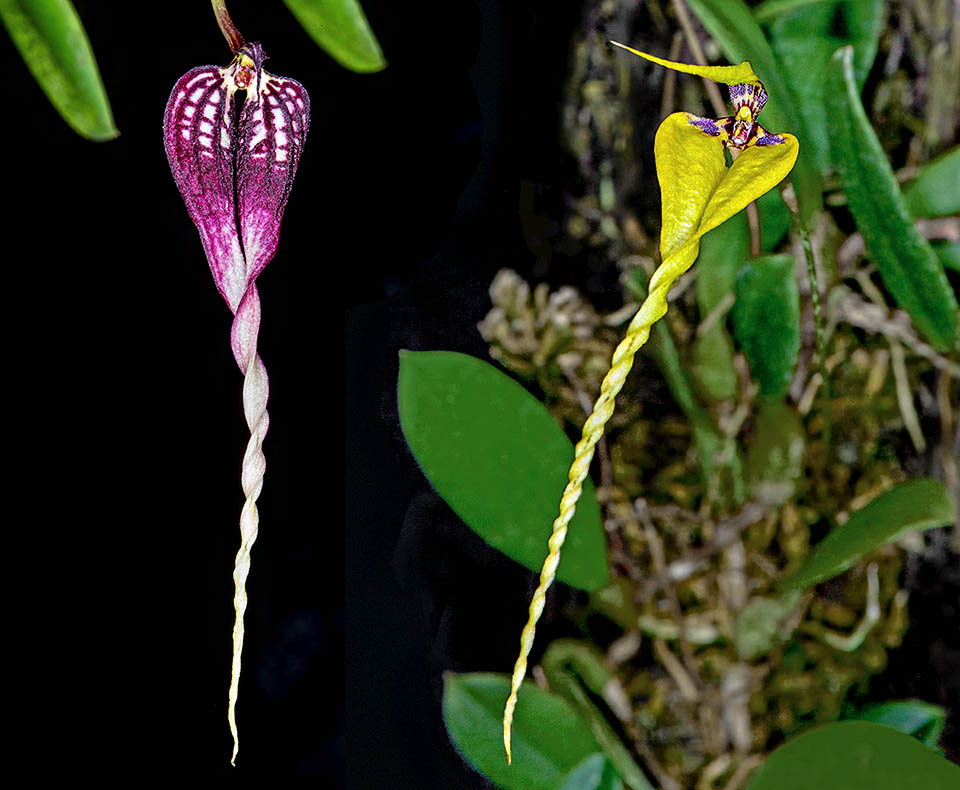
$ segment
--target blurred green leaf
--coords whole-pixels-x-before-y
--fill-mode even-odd
[[[757,771],[748,784],[746,790],[809,790],[813,788],[833,788],[849,790],[955,790],[960,784],[960,769],[914,739],[887,727],[865,722],[836,722],[815,727],[792,739],[774,751]]]
[[[344,67],[360,73],[376,72],[385,68],[387,64],[377,40],[371,29],[358,0],[284,0],[287,6],[314,41]]]
[[[88,139],[99,142],[110,140],[119,136],[88,37],[70,0],[0,0],[0,18],[33,76],[57,111],[75,132]]]
[[[836,0],[766,0],[753,8],[753,14],[755,19],[759,22],[763,23],[768,22],[782,15],[798,9],[814,5],[819,5],[836,2]]]
[[[603,754],[595,753],[586,758],[567,775],[558,790],[622,790],[623,785],[614,768],[613,764]]]
[[[784,401],[783,397],[767,397],[761,399],[746,460],[747,478],[752,496],[765,503],[772,505],[780,505],[792,499],[804,470],[805,430],[795,409]]]
[[[401,352],[398,388],[399,413],[405,438],[429,481],[450,506],[485,541],[535,572],[539,571],[547,552],[547,542],[574,453],[573,446],[543,405],[514,380],[487,363],[467,355],[450,352]],[[559,580],[589,592],[609,583],[605,536],[592,482],[588,478],[570,526],[557,574]]]
[[[510,690],[510,676],[492,673],[444,674],[443,712],[446,728],[455,747],[473,767],[503,790],[555,790],[569,773],[589,755],[597,752],[598,747],[589,729],[566,701],[526,680],[521,686],[514,720],[512,744],[513,765],[506,764],[502,731],[503,707]]]
[[[945,269],[950,269],[954,271],[960,272],[960,242],[944,240],[939,240],[931,243],[932,248]]]
[[[793,107],[787,85],[776,62],[773,52],[761,29],[743,0],[688,0],[690,6],[732,64],[748,59],[767,90],[768,98],[761,120],[765,127],[772,132],[789,132],[797,136],[800,142],[799,156],[790,177],[794,185],[802,219],[806,221],[822,208],[822,190],[819,176],[808,145],[809,134],[804,125],[802,116]]]
[[[763,253],[772,253],[778,247],[790,228],[792,217],[778,190],[770,190],[757,200],[761,234],[761,248]]]
[[[817,544],[802,566],[794,574],[777,584],[780,591],[791,591],[803,589],[835,576],[849,568],[863,556],[899,539],[908,532],[939,527],[952,523],[957,516],[951,495],[942,483],[934,479],[920,478],[900,483],[877,497],[864,507],[850,515],[846,522],[833,528],[824,540]]]
[[[783,65],[783,72],[798,112],[803,116],[804,127],[809,136],[807,142],[812,159],[821,173],[826,172],[831,164],[830,148],[831,126],[825,102],[827,73],[833,53],[843,44],[854,46],[854,69],[858,88],[862,87],[876,54],[882,21],[882,0],[834,0],[834,2],[807,5],[779,16],[771,26],[771,44],[776,56]]]
[[[747,259],[749,247],[749,234],[745,209],[702,237],[697,263],[696,293],[701,322],[728,297],[733,293],[737,272]],[[739,382],[733,363],[733,346],[725,327],[725,322],[721,319],[693,341],[691,372],[706,399],[717,401],[732,399],[737,394]]]
[[[798,593],[788,593],[775,598],[753,597],[735,618],[732,631],[734,644],[739,657],[744,660],[750,660],[769,651],[775,646],[790,636],[789,631],[782,630],[781,623],[797,607],[801,597]]]
[[[833,158],[839,166],[850,209],[866,243],[867,250],[875,261],[885,285],[900,306],[908,312],[919,330],[942,352],[955,347],[958,335],[958,305],[943,269],[930,246],[918,232],[902,197],[889,164],[861,104],[853,67],[853,47],[844,47],[837,51],[830,65],[827,98],[833,126],[832,143]]]
[[[775,396],[786,394],[797,360],[800,346],[799,301],[795,272],[796,265],[792,254],[780,254],[755,258],[741,268],[736,281],[736,299],[733,309],[734,335],[750,362],[751,377],[758,383],[761,394]]]
[[[960,145],[936,158],[921,168],[916,177],[905,189],[903,195],[908,209],[914,217],[933,217],[946,216],[960,212]]]
[[[844,717],[849,720],[867,721],[889,727],[911,736],[930,748],[936,748],[945,725],[946,712],[942,707],[918,700],[903,700],[901,701],[888,701],[870,705],[852,715]]]

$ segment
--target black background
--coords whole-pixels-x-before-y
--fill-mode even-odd
[[[430,490],[403,442],[394,408],[398,349],[446,348],[485,356],[475,325],[489,307],[485,289],[498,267],[528,270],[533,259],[523,242],[517,208],[521,178],[555,185],[569,166],[558,145],[558,105],[579,4],[499,0],[363,4],[390,66],[377,75],[357,75],[338,66],[315,45],[280,1],[229,3],[234,21],[247,38],[263,42],[270,71],[300,80],[311,93],[313,118],[276,256],[258,280],[264,313],[259,347],[271,378],[266,484],[260,500],[261,532],[254,550],[238,721],[242,740],[237,769],[230,769],[226,706],[233,616],[231,575],[242,499],[238,472],[248,434],[240,406],[241,378],[229,350],[230,314],[212,282],[197,235],[171,178],[162,145],[162,112],[174,82],[193,66],[231,59],[207,2],[106,4],[77,0],[122,136],[106,144],[83,141],[54,111],[4,34],[0,38],[4,78],[4,285],[7,543],[11,719],[19,723],[11,760],[37,776],[99,776],[138,783],[159,777],[244,782],[309,778],[323,787],[485,787],[449,746],[439,714],[442,670],[510,671],[533,577],[475,539]]]

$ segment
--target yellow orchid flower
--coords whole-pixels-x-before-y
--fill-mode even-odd
[[[521,636],[521,650],[513,671],[511,690],[504,710],[503,733],[507,762],[511,762],[511,726],[519,689],[524,678],[537,622],[543,611],[546,592],[554,580],[569,522],[573,516],[597,444],[614,409],[614,399],[622,388],[639,348],[646,342],[652,325],[668,311],[667,292],[697,259],[701,237],[730,218],[778,184],[793,169],[800,146],[793,134],[767,132],[756,120],[768,96],[749,62],[723,67],[697,66],[664,60],[611,41],[615,45],[662,66],[728,84],[734,116],[714,120],[683,112],[673,113],[662,122],[655,137],[655,162],[662,196],[661,263],[650,279],[648,296],[638,310],[614,354],[599,395],[578,442],[549,542],[538,586],[531,600],[528,619]],[[739,155],[728,168],[723,148],[739,149]]]

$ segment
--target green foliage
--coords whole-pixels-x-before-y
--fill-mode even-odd
[[[839,167],[850,208],[870,254],[876,262],[885,286],[936,348],[943,351],[954,348],[958,337],[958,304],[941,265],[932,249],[916,229],[885,155],[861,104],[854,71],[852,46],[837,50],[829,68],[828,105],[834,128],[832,143],[833,157]]]
[[[115,126],[110,106],[87,35],[72,3],[68,0],[0,0],[0,18],[30,71],[57,111],[75,132],[88,139],[99,142],[115,139],[120,134]]]
[[[378,42],[370,27],[358,0],[283,0],[290,10],[315,42],[343,66],[356,72],[367,73],[380,71],[387,65]]]
[[[914,739],[892,729],[867,722],[840,722],[819,726],[805,732],[778,748],[762,765],[747,786],[747,790],[808,790],[812,788],[842,788],[846,790],[950,790],[960,785],[960,769]]]
[[[572,445],[542,404],[515,381],[480,359],[452,352],[401,352],[397,399],[404,436],[428,479],[453,510],[478,534],[491,545],[532,570],[540,571],[559,496],[574,454]],[[609,582],[604,532],[592,482],[587,479],[556,576],[561,581],[589,592]]]
[[[831,165],[830,150],[831,127],[825,100],[827,72],[833,54],[841,45],[852,44],[854,53],[854,69],[857,85],[862,87],[876,54],[882,18],[882,0],[835,0],[825,3],[806,4],[777,17],[770,29],[772,47],[779,62],[783,64],[783,71],[794,105],[802,116],[808,139],[803,142],[809,147],[812,158],[820,172],[826,172]]]
[[[689,4],[731,63],[748,60],[766,88],[769,98],[763,112],[763,125],[773,132],[790,132],[803,141],[797,162],[790,176],[795,186],[802,219],[806,221],[820,210],[822,202],[819,174],[806,141],[809,136],[802,117],[791,104],[786,83],[769,44],[761,29],[743,0],[689,0]]]
[[[761,501],[773,505],[780,505],[794,498],[798,483],[804,471],[805,430],[795,409],[779,397],[769,397],[761,400],[746,461],[747,477],[751,495]]]
[[[800,348],[799,299],[795,274],[795,259],[789,254],[759,257],[746,264],[739,272],[736,283],[736,299],[733,310],[733,318],[735,335],[750,364],[751,375],[763,395],[782,396],[787,392]]]
[[[870,705],[845,719],[871,722],[892,728],[915,738],[930,748],[936,748],[945,725],[946,712],[942,707],[918,700],[893,700]]]
[[[597,753],[587,757],[568,774],[558,790],[622,790],[623,784],[615,772],[613,764],[604,755]]]
[[[513,739],[513,765],[506,764],[502,739],[501,720],[504,702],[510,691],[510,676],[491,673],[453,674],[448,672],[444,677],[443,712],[446,728],[454,744],[467,761],[503,790],[553,790],[590,755],[597,752],[598,747],[589,729],[565,700],[552,693],[541,690],[531,682],[525,681],[520,688]]]
[[[834,528],[824,540],[817,545],[801,567],[777,586],[783,592],[801,590],[837,575],[850,567],[863,556],[899,539],[908,532],[939,527],[952,523],[956,517],[955,506],[949,492],[941,482],[933,479],[920,478],[901,483],[877,497],[864,507],[852,514],[846,522]]]
[[[907,208],[914,217],[935,217],[951,215],[960,212],[960,145],[933,160],[919,170],[916,177],[904,191],[903,195]]]

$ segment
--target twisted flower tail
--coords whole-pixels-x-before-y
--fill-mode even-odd
[[[228,720],[234,743],[231,763],[234,764],[238,751],[238,738],[235,711],[237,701],[244,633],[244,616],[247,604],[245,585],[250,571],[252,547],[257,537],[259,520],[256,502],[262,489],[266,465],[262,445],[269,426],[269,416],[266,408],[269,391],[269,383],[266,369],[256,349],[260,318],[260,305],[256,284],[251,284],[243,298],[235,315],[231,333],[231,345],[238,365],[245,375],[242,398],[245,418],[251,434],[243,459],[241,481],[246,499],[240,517],[241,544],[236,556],[234,572],[235,594],[234,598],[235,616],[231,678],[229,697]]]
[[[662,199],[661,254],[664,258],[649,282],[649,292],[612,357],[611,366],[601,385],[601,392],[583,429],[548,543],[548,555],[542,567],[539,584],[531,600],[528,619],[520,638],[520,653],[515,664],[503,720],[503,738],[508,763],[512,762],[511,733],[513,716],[535,634],[536,625],[542,613],[547,590],[554,581],[562,547],[597,444],[614,409],[614,402],[632,367],[635,354],[647,340],[652,325],[668,311],[667,294],[679,277],[691,267],[699,252],[700,238],[777,184],[788,174],[797,156],[797,139],[787,134],[778,137],[779,142],[745,149],[729,169],[725,164],[722,145],[711,132],[704,132],[695,116],[681,112],[667,117],[658,130],[654,147]]]

